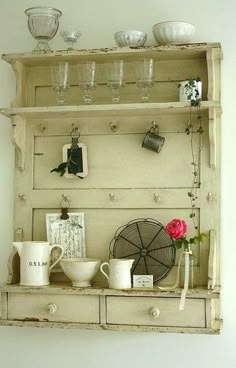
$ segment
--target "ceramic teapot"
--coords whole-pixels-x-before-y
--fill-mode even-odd
[[[18,253],[20,257],[20,285],[29,286],[44,286],[49,284],[49,276],[52,269],[60,260],[63,257],[64,251],[63,247],[60,245],[50,245],[49,242],[31,241],[24,242],[13,242],[13,246],[16,248]],[[56,248],[60,248],[61,252],[60,255],[54,263],[50,265],[50,262],[52,249]]]
[[[134,261],[133,259],[112,259],[108,262],[104,262],[100,267],[100,271],[104,274],[107,279],[109,283],[109,288],[118,289],[131,288],[131,268]],[[109,276],[103,269],[104,266],[107,266],[109,269]]]

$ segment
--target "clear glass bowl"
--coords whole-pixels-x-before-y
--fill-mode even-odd
[[[33,52],[37,52],[41,53],[51,51],[48,42],[56,35],[59,25],[59,18],[63,13],[59,10],[54,8],[48,7],[41,6],[37,7],[27,8],[24,13],[28,16],[28,28],[31,34],[38,42]]]
[[[64,41],[67,45],[67,50],[73,50],[75,43],[77,42],[81,35],[81,32],[79,30],[71,29],[65,29],[60,32],[60,34]]]

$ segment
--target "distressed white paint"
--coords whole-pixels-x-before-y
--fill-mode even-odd
[[[94,197],[92,208],[101,207],[102,226],[98,226],[98,211],[94,213],[93,231],[96,235],[97,257],[102,258],[104,253],[107,258],[109,240],[99,245],[100,234],[116,233],[117,223],[109,225],[104,219],[106,215],[113,220],[111,213],[115,208],[119,221],[123,221],[130,207],[134,212],[134,218],[139,216],[139,209],[147,210],[146,202],[142,206],[140,201],[147,189],[153,188],[151,209],[155,207],[162,200],[158,188],[168,188],[175,194],[168,206],[178,211],[183,208],[183,202],[177,207],[176,200],[179,191],[191,187],[191,147],[188,135],[177,126],[167,136],[168,147],[162,154],[158,155],[141,148],[145,131],[140,135],[134,130],[133,134],[123,134],[117,129],[112,129],[110,121],[111,133],[107,135],[101,129],[95,135],[91,129],[89,134],[80,137],[86,145],[91,158],[88,162],[90,175],[81,182],[76,177],[72,184],[67,180],[50,174],[50,170],[58,165],[61,160],[61,147],[63,147],[70,132],[69,128],[66,137],[59,136],[54,122],[48,121],[44,123],[43,119],[50,117],[55,118],[60,111],[66,111],[65,119],[69,119],[67,124],[71,124],[70,120],[77,113],[79,117],[82,111],[85,117],[95,118],[98,111],[102,112],[101,118],[113,111],[114,105],[103,105],[98,109],[93,106],[82,110],[74,108],[29,107],[31,99],[36,106],[41,105],[41,98],[37,91],[38,83],[42,86],[50,84],[47,79],[43,81],[38,76],[48,74],[47,59],[50,63],[50,56],[43,58],[27,55],[4,56],[5,60],[15,65],[17,59],[17,65],[22,62],[26,67],[17,68],[17,82],[19,86],[16,104],[22,107],[2,110],[3,113],[10,117],[14,116],[14,123],[16,124],[14,141],[20,154],[16,171],[16,192],[15,223],[16,229],[23,229],[23,239],[30,237],[32,232],[39,231],[40,224],[35,217],[37,213],[35,204],[29,198],[37,188],[42,194],[39,208],[44,208],[43,203],[51,197],[51,193],[62,186],[63,189],[73,189],[76,196],[80,189],[84,189],[85,209],[95,190],[109,188],[108,201]],[[163,61],[163,75],[167,74],[169,65],[164,70],[165,63],[169,55],[171,60],[174,52],[174,63],[179,58],[181,62],[181,72],[188,63],[189,55],[199,56],[204,63],[206,56],[202,55],[203,49],[207,52],[213,48],[218,50],[219,45],[190,45],[183,49],[177,46],[153,49],[153,58],[156,51]],[[116,108],[117,117],[131,111],[134,117],[137,113],[137,108],[142,114],[163,110],[166,120],[166,126],[172,119],[167,112],[171,105],[173,113],[181,107],[184,121],[189,118],[189,110],[182,104],[177,102],[173,105],[168,102],[175,99],[167,93],[164,105],[153,104],[146,109],[145,104],[127,104]],[[46,321],[44,317],[37,315],[37,297],[33,299],[36,310],[24,310],[24,294],[20,300],[21,310],[17,306],[18,294],[15,303],[10,303],[13,297],[9,295],[8,302],[8,319],[27,319]],[[216,140],[216,124],[213,112],[220,101],[207,101],[203,107],[209,114],[211,125],[209,140],[205,140],[204,149],[210,148],[210,162],[216,162],[216,149],[219,139]],[[186,322],[174,323],[174,327],[205,327],[206,312],[204,299],[198,301],[202,303],[201,309],[195,302],[191,305],[197,320],[189,318],[193,311],[186,315]],[[105,73],[106,62],[112,60],[115,51],[91,50],[86,52],[88,58],[92,57],[99,62],[102,54],[102,62],[100,70],[101,76]],[[211,83],[207,90],[219,88],[220,84],[214,80],[219,77],[219,65],[212,56],[211,66],[208,70]],[[198,285],[206,286],[207,281],[204,277],[208,272],[208,264],[205,260],[206,254],[204,258],[197,256],[199,267]],[[140,52],[149,57],[149,49],[135,51],[131,49],[123,55],[132,66]],[[165,301],[164,309],[170,310],[161,325],[172,326],[174,312],[171,308],[173,300]],[[205,221],[209,213],[205,210],[206,196],[202,196],[202,191],[199,187],[200,207],[195,209],[200,212],[201,221]],[[127,197],[135,188],[139,189],[139,197],[134,195],[127,201],[116,193],[117,190],[128,190]],[[124,325],[131,324],[143,326],[151,324],[145,318],[132,322],[128,315],[126,320],[119,322]],[[15,258],[14,254],[10,259],[10,263],[13,267],[9,275],[9,279],[17,279],[18,267],[14,272]],[[201,169],[201,179],[206,180],[203,173],[206,167],[210,166],[202,152]],[[41,135],[37,138],[35,124],[41,116],[40,129]],[[88,238],[87,247],[87,252],[93,254],[94,244]],[[26,89],[31,90],[30,98],[20,99],[19,91],[27,96]],[[53,60],[58,57],[66,60],[69,56],[63,52],[53,56]],[[111,305],[107,310],[107,323],[113,324],[113,319],[109,320],[108,316],[111,312]],[[196,134],[192,140],[192,145],[196,146],[199,138]],[[49,304],[49,310],[57,311],[57,304]],[[209,172],[210,177],[215,176],[216,165],[211,165],[213,173]],[[55,129],[48,137],[47,132],[52,123]],[[197,72],[198,58],[192,64],[192,68]],[[78,61],[81,56],[79,52],[74,54],[73,60]],[[66,306],[64,313],[73,308],[69,302]],[[61,321],[72,322],[62,314]],[[192,119],[192,124],[198,120],[194,112]],[[99,94],[104,98],[103,90],[98,86]],[[185,218],[191,212],[188,203]],[[162,210],[165,215],[168,209],[162,204]],[[85,211],[89,221],[92,212]],[[219,317],[218,312],[212,311],[214,318]],[[25,209],[27,216],[22,218],[22,210]],[[142,297],[139,301],[141,307],[145,301]],[[126,299],[131,306],[131,311],[133,299]],[[48,95],[49,90],[44,88],[44,95]],[[130,98],[127,94],[125,102],[130,102]],[[74,322],[84,322],[75,317]],[[60,278],[59,274],[55,274],[53,279]],[[170,273],[176,275],[176,267]],[[45,227],[45,216],[41,233]],[[136,78],[130,73],[131,81]],[[88,116],[92,110],[94,117]],[[205,126],[209,122],[205,116]],[[216,265],[214,261],[213,266],[215,274]],[[53,201],[52,206],[56,207],[57,203]],[[155,211],[153,218],[156,218],[157,211]],[[84,307],[90,303],[89,298]],[[208,318],[213,319],[211,312]],[[59,151],[55,151],[55,147],[59,147]],[[98,276],[97,284],[101,283]],[[131,89],[131,95],[136,94]],[[96,316],[99,320],[99,310]],[[28,161],[25,157],[32,157]],[[74,209],[75,204],[70,201]],[[212,191],[216,190],[213,184]],[[42,63],[46,65],[41,69]],[[215,91],[210,96],[215,96]],[[118,305],[118,310],[123,309]],[[87,120],[88,126],[91,120]],[[173,152],[179,153],[173,156]],[[119,206],[115,205],[119,200]],[[31,118],[32,122],[27,121]]]
[[[49,4],[63,10],[64,14],[61,23],[79,24],[83,35],[77,47],[91,47],[114,46],[113,33],[117,30],[135,26],[148,31],[148,42],[152,44],[151,24],[170,19],[185,19],[198,25],[195,40],[218,40],[223,42],[224,53],[223,70],[223,113],[222,182],[223,186],[221,226],[222,230],[222,260],[224,293],[222,302],[223,306],[224,325],[222,336],[216,338],[208,336],[160,335],[154,334],[106,333],[95,331],[75,331],[43,330],[12,328],[0,328],[1,348],[1,360],[3,365],[31,368],[32,364],[39,368],[43,352],[43,363],[46,368],[54,366],[65,367],[69,361],[79,361],[82,366],[99,367],[105,365],[104,356],[117,368],[123,365],[134,365],[138,368],[145,366],[152,367],[156,362],[169,368],[180,361],[183,368],[188,367],[190,361],[193,368],[206,365],[210,367],[220,367],[226,364],[230,367],[234,367],[236,354],[234,349],[235,333],[235,304],[236,300],[232,291],[236,277],[234,263],[234,218],[234,199],[235,175],[230,157],[235,157],[235,149],[234,138],[236,134],[234,119],[234,95],[228,86],[235,83],[234,69],[235,59],[235,50],[230,40],[235,36],[234,30],[229,28],[234,22],[236,8],[233,0],[227,1],[227,6],[222,1],[199,1],[193,12],[193,4],[185,0],[180,4],[171,0],[159,1],[153,0],[143,3],[135,1],[95,1],[91,2],[73,1],[67,3],[53,0]],[[5,225],[1,233],[1,279],[6,280],[6,269],[5,260],[8,256],[12,230],[11,218],[12,214],[12,150],[9,140],[10,129],[7,120],[1,117],[1,167],[5,167],[4,176],[1,176],[1,223]],[[23,10],[33,4],[23,0],[14,4],[14,12],[11,2],[3,0],[1,4],[1,52],[20,52],[32,50],[36,41],[29,35]],[[5,63],[1,63],[1,85],[5,86],[0,90],[1,106],[7,106],[8,102],[14,95],[14,78]],[[51,43],[52,48],[63,48],[62,40],[58,34]],[[119,346],[119,359],[114,359]],[[39,5],[48,5],[48,2],[42,0]],[[184,349],[186,359],[181,361]],[[15,354],[11,353],[13,346]],[[8,22],[10,15],[12,22]]]

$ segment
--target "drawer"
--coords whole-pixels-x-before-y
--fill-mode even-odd
[[[185,305],[184,311],[180,311],[179,308],[180,298],[167,298],[145,297],[107,297],[107,324],[115,324],[153,326],[184,327],[197,327],[202,328],[206,327],[205,316],[205,299],[187,299]]]
[[[25,320],[44,321],[67,322],[90,323],[99,323],[99,296],[64,295],[28,294],[8,293],[8,319],[13,320]]]

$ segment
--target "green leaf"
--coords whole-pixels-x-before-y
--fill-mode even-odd
[[[175,240],[175,242],[174,242],[177,249],[183,248],[182,247],[182,243],[183,245],[182,239],[177,239],[179,240]]]

